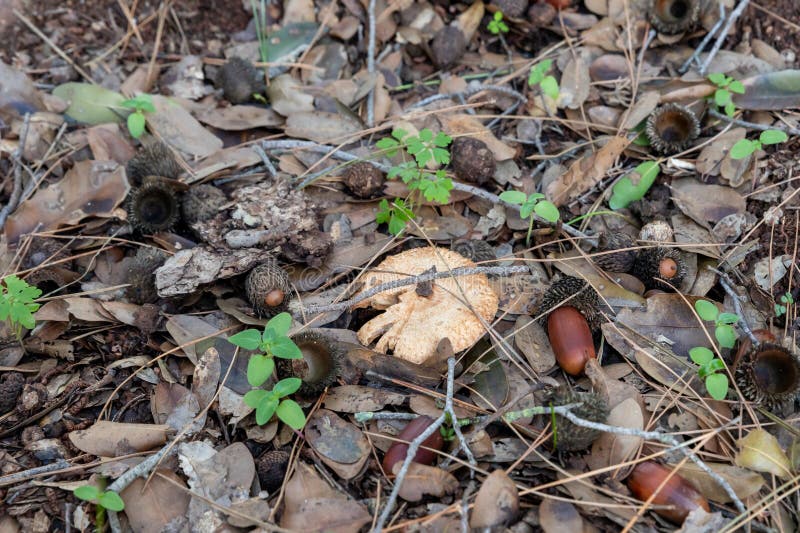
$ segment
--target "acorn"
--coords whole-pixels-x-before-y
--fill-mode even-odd
[[[601,252],[608,252],[616,250],[620,250],[619,252],[597,255],[592,257],[595,264],[604,270],[610,272],[622,273],[629,272],[632,268],[638,252],[634,239],[627,234],[622,232],[605,232],[599,235],[598,250]]]
[[[451,249],[466,258],[471,260],[476,263],[491,263],[486,266],[493,266],[497,259],[494,247],[484,240],[470,239],[462,239],[457,241],[452,245]]]
[[[606,401],[599,395],[593,392],[580,392],[572,390],[566,386],[559,386],[553,390],[547,401],[555,407],[576,403],[582,403],[570,411],[578,417],[592,422],[605,423],[608,417],[609,411]],[[600,435],[600,431],[576,425],[566,418],[560,415],[555,415],[554,436],[553,440],[555,449],[561,451],[578,451],[587,449]]]
[[[129,285],[126,289],[126,296],[131,302],[139,305],[151,303],[157,301],[159,297],[155,283],[155,272],[165,261],[167,257],[166,253],[159,249],[148,247],[140,247],[130,264],[127,279]]]
[[[5,372],[0,378],[0,415],[4,414],[14,409],[25,384],[25,379],[23,375],[17,372]]]
[[[48,294],[56,291],[67,284],[68,280],[62,268],[54,267],[44,267],[32,272],[25,277],[25,281],[30,285],[35,286],[41,290],[43,294]]]
[[[471,183],[484,184],[492,178],[496,169],[496,162],[493,153],[483,141],[470,137],[459,137],[452,142],[452,166],[457,178]]]
[[[664,480],[669,476],[668,480],[651,501],[652,505],[669,506],[668,508],[654,509],[657,514],[678,525],[682,524],[687,516],[695,509],[701,508],[710,513],[709,504],[705,497],[686,479],[665,466],[653,461],[647,461],[637,464],[627,479],[626,484],[636,498],[643,501],[649,500]]]
[[[317,396],[336,383],[340,373],[341,363],[345,356],[345,349],[335,340],[321,333],[307,331],[296,335],[292,339],[302,353],[302,359],[290,359],[276,358],[278,376],[282,379],[288,377],[298,377],[303,381],[298,393],[305,396]]]
[[[660,220],[653,220],[644,225],[640,230],[638,238],[641,241],[647,241],[663,243],[674,242],[674,231],[670,224],[664,220]]]
[[[382,462],[382,466],[385,474],[392,475],[395,464],[404,461],[408,453],[409,443],[421,435],[434,421],[432,418],[422,415],[409,422],[403,429],[397,437],[398,440],[403,442],[394,442],[387,451]],[[438,450],[442,449],[444,442],[441,432],[437,429],[423,442],[414,457],[413,462],[428,465],[432,464],[436,459],[437,454],[429,449]]]
[[[241,104],[250,101],[254,94],[262,93],[264,89],[263,74],[249,62],[239,57],[232,57],[220,68],[216,76],[215,85],[223,90],[225,98],[232,104]]]
[[[567,275],[562,275],[552,283],[543,296],[535,314],[548,313],[563,305],[575,308],[585,317],[592,331],[598,330],[604,319],[599,310],[601,306],[598,293],[583,279]],[[546,316],[541,319],[542,325],[546,324]]]
[[[647,289],[655,289],[672,290],[680,286],[687,271],[685,263],[679,250],[675,248],[656,247],[641,250],[637,256],[632,269],[632,274],[642,281]]]
[[[770,342],[762,342],[754,348],[748,338],[741,342],[734,364],[734,376],[737,384],[744,397],[748,400],[763,406],[770,411],[781,412],[785,406],[793,401],[800,392],[800,358],[789,350],[778,344]]]
[[[465,37],[460,29],[451,25],[449,25],[442,28],[435,34],[431,43],[431,50],[432,58],[437,67],[441,69],[445,68],[457,62],[463,55],[466,50],[466,42]]]
[[[257,315],[261,317],[270,318],[286,310],[291,299],[291,286],[288,275],[284,269],[280,267],[275,259],[270,258],[253,268],[248,275],[245,282],[245,288],[246,296]]]
[[[687,149],[700,134],[700,124],[696,116],[690,109],[677,104],[669,103],[656,108],[649,116],[646,123],[645,132],[652,146],[657,152],[665,154],[674,154]]]
[[[264,453],[256,459],[256,469],[262,488],[271,494],[278,491],[282,485],[290,459],[290,454],[282,450],[272,450]]]
[[[181,173],[182,169],[172,150],[164,142],[156,141],[144,145],[126,164],[126,173],[129,181],[132,185],[137,186],[141,185],[148,176],[158,176],[176,180]]]
[[[700,8],[700,0],[652,0],[648,7],[649,19],[651,24],[658,32],[668,35],[676,35],[692,29],[697,22]]]
[[[136,231],[143,233],[155,233],[171,229],[178,222],[180,215],[180,207],[177,195],[173,187],[166,179],[151,176],[146,178],[141,186],[131,191],[126,207],[129,222]]]
[[[213,185],[207,184],[194,185],[182,196],[180,208],[182,217],[185,222],[189,224],[206,221],[216,216],[222,207],[226,204],[228,200],[223,191]]]
[[[518,18],[522,16],[526,11],[528,7],[528,0],[492,0],[492,5],[497,7],[497,10],[502,12],[506,17]]]
[[[373,198],[381,193],[384,182],[383,172],[373,165],[367,162],[358,162],[347,166],[343,174],[343,181],[348,190],[355,196],[362,199],[368,199]]]

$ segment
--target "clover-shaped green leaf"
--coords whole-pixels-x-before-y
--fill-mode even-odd
[[[282,400],[277,408],[277,415],[279,419],[295,430],[299,430],[303,428],[306,422],[306,418],[302,409],[296,402],[290,399]]]
[[[729,383],[727,375],[720,373],[716,373],[710,375],[705,378],[706,389],[714,400],[724,400],[727,394]]]
[[[719,315],[719,311],[716,305],[709,301],[700,299],[696,301],[694,306],[697,313],[702,320],[707,321],[715,321]]]

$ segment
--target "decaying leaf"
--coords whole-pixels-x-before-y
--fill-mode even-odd
[[[330,389],[325,397],[324,405],[330,410],[338,412],[356,413],[362,411],[378,411],[387,405],[401,405],[405,400],[405,395],[388,391],[386,390],[356,385],[345,385]]]
[[[770,473],[784,479],[792,476],[791,463],[775,437],[763,429],[754,429],[738,441],[739,451],[734,460],[736,465],[758,472]]]
[[[765,481],[763,476],[747,469],[723,463],[711,462],[706,462],[707,466],[731,485],[735,493],[740,499],[744,500],[758,493]],[[694,463],[685,462],[679,471],[680,475],[688,480],[708,499],[720,503],[727,503],[731,501],[730,496],[711,476]]]
[[[183,480],[176,474],[166,469],[160,469],[155,472],[155,476],[146,483],[145,479],[137,478],[120,494],[125,504],[125,514],[133,530],[140,533],[158,533],[166,529],[177,528],[185,522],[190,499],[189,493],[181,488],[185,486]]]
[[[354,425],[342,419],[335,413],[326,409],[318,409],[309,418],[305,427],[305,433],[307,441],[314,451],[319,455],[323,462],[345,479],[351,479],[360,473],[363,466],[369,457],[371,448],[364,434]]]
[[[544,498],[539,509],[539,520],[542,528],[545,533],[558,533],[564,531],[583,531],[585,525],[583,519],[575,506],[568,502],[551,498]]]
[[[415,502],[421,500],[424,495],[439,497],[453,493],[458,487],[458,481],[452,474],[440,468],[411,462],[408,471],[399,492],[399,496],[406,501]],[[396,476],[402,466],[402,460],[394,464],[392,473]]]
[[[68,435],[74,446],[84,452],[99,456],[112,457],[150,450],[162,446],[166,441],[169,426],[152,424],[138,424],[120,423],[100,420],[85,430],[72,431]]]
[[[495,470],[484,480],[476,497],[469,524],[473,528],[489,528],[510,523],[516,516],[519,511],[519,500],[518,491],[514,483],[503,470]]]

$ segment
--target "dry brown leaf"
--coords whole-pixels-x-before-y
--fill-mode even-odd
[[[98,421],[90,427],[84,430],[71,431],[68,435],[70,440],[75,447],[86,453],[106,457],[116,457],[122,455],[150,450],[162,446],[166,441],[166,436],[170,426],[151,424],[119,423],[108,421]]]
[[[598,469],[619,464],[631,459],[643,441],[642,437],[607,433],[603,433],[593,442],[591,454],[587,458],[587,462],[592,469]],[[644,429],[644,414],[639,404],[632,398],[627,398],[611,410],[606,423],[611,426],[622,427],[640,430]]]
[[[706,462],[707,466],[731,485],[735,493],[740,499],[744,500],[758,493],[765,482],[762,475],[743,468],[724,463]],[[727,492],[707,473],[692,462],[685,462],[679,470],[680,475],[688,480],[708,499],[720,503],[729,503],[731,499]]]
[[[739,450],[734,460],[735,465],[759,472],[769,473],[785,479],[792,476],[792,467],[791,463],[775,437],[763,429],[754,429],[737,442]]]
[[[223,148],[223,141],[208,131],[193,117],[189,111],[175,101],[166,97],[158,95],[153,95],[152,100],[157,112],[146,114],[147,125],[168,144],[186,154],[200,158],[208,156]]]
[[[473,528],[489,528],[510,523],[516,516],[519,511],[519,498],[518,491],[514,483],[503,470],[495,470],[484,480],[476,496],[469,524]]]
[[[560,107],[565,107],[571,109],[579,109],[587,99],[591,83],[588,66],[581,57],[575,57],[570,59],[564,68],[559,85],[560,89],[558,103]]]
[[[387,405],[401,405],[405,400],[405,395],[381,389],[377,389],[365,386],[353,385],[345,385],[330,389],[324,399],[324,406],[332,411],[348,413],[354,413],[362,411],[379,411]]]
[[[318,409],[309,417],[304,431],[307,441],[312,448],[320,457],[324,463],[345,479],[351,479],[359,474],[370,455],[371,447],[363,433],[354,425],[342,419],[335,413],[326,409]]]
[[[524,355],[535,372],[539,374],[546,374],[556,365],[555,356],[544,327],[527,315],[522,315],[517,318],[514,329],[515,333],[514,338],[514,344]]]
[[[544,533],[579,532],[584,530],[584,522],[582,517],[575,507],[570,502],[549,498],[544,498],[539,508],[539,521]]]
[[[465,114],[456,114],[452,115],[444,115],[440,116],[443,130],[449,135],[453,137],[460,136],[469,136],[475,138],[484,142],[491,151],[497,161],[502,161],[510,159],[516,156],[516,150],[510,147],[495,137],[493,133],[480,121],[475,117]]]
[[[102,160],[115,161],[120,164],[124,164],[135,155],[135,150],[125,138],[121,135],[119,125],[112,122],[112,124],[102,124],[88,128],[86,132],[88,142],[95,160],[102,161]]]
[[[441,497],[447,494],[453,494],[458,487],[458,481],[454,476],[445,470],[435,467],[411,462],[398,494],[403,500],[414,502],[421,500],[426,495],[437,497]],[[402,466],[403,462],[399,460],[393,467],[393,474],[397,475]]]
[[[312,140],[321,144],[332,143],[340,143],[362,130],[360,124],[342,114],[319,111],[293,113],[287,117],[285,128],[286,136]]]
[[[466,43],[469,43],[480,26],[485,10],[484,3],[482,2],[473,2],[471,6],[457,17],[455,26],[460,29],[464,35]]]
[[[201,122],[216,128],[227,131],[241,131],[253,128],[281,126],[284,122],[284,118],[271,109],[250,105],[234,105],[223,108],[216,108],[205,110],[197,115],[197,119]]]
[[[133,531],[137,533],[158,533],[181,522],[181,518],[185,519],[191,497],[187,491],[180,488],[185,486],[183,480],[175,473],[165,469],[160,469],[155,472],[155,476],[147,483],[145,479],[137,478],[124,490],[120,494],[125,504],[125,514]],[[170,482],[163,478],[170,478]]]
[[[725,217],[732,214],[743,214],[746,209],[746,201],[744,197],[732,188],[724,186],[705,184],[693,178],[683,178],[672,181],[671,188],[673,192],[673,200],[682,212],[704,227],[708,229]]]

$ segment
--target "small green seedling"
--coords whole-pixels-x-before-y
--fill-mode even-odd
[[[18,340],[22,337],[22,328],[33,329],[35,325],[34,314],[41,306],[33,301],[43,293],[39,288],[30,285],[25,281],[14,275],[10,275],[3,279],[3,285],[0,285],[0,319],[6,322],[14,332]]]
[[[657,161],[645,161],[637,166],[634,171],[640,176],[638,182],[634,185],[632,180],[627,176],[620,179],[612,188],[612,195],[609,201],[609,206],[615,210],[621,209],[626,207],[631,203],[644,197],[653,184],[660,172],[660,167]]]
[[[737,337],[733,324],[735,324],[741,319],[738,315],[731,313],[719,313],[717,306],[711,302],[704,300],[699,300],[695,302],[695,309],[698,315],[703,321],[715,321],[715,337],[721,346],[727,348],[733,348],[735,344]]]
[[[698,376],[704,380],[707,390],[713,399],[722,400],[726,397],[729,385],[729,381],[725,371],[725,367],[724,362],[720,359],[715,357],[713,352],[709,349],[705,347],[695,347],[689,350],[690,359],[699,365]]]
[[[267,423],[275,413],[281,420],[294,429],[299,430],[305,425],[306,419],[301,407],[291,399],[285,398],[298,390],[303,382],[298,378],[286,378],[276,383],[271,392],[260,388],[271,376],[275,367],[274,358],[293,359],[302,359],[302,353],[298,346],[287,336],[292,321],[290,313],[282,312],[268,321],[263,332],[256,329],[247,329],[232,336],[227,340],[235,345],[248,350],[257,350],[262,353],[251,355],[247,369],[247,379],[253,389],[245,394],[243,402],[256,410],[256,422],[260,425]]]
[[[154,113],[156,110],[152,102],[152,96],[148,94],[141,94],[129,99],[121,102],[121,106],[132,109],[134,111],[127,116],[127,126],[131,136],[138,139],[144,133],[146,120],[144,114],[146,112]]]
[[[784,132],[779,130],[769,130],[761,132],[758,140],[741,139],[731,147],[730,155],[732,159],[742,159],[752,154],[756,151],[761,149],[765,145],[770,145],[784,142],[788,139],[788,135]]]
[[[794,304],[795,302],[790,292],[787,292],[783,295],[779,299],[781,303],[776,303],[774,307],[776,317],[779,317],[783,315],[787,312],[789,306]]]
[[[93,503],[96,505],[101,506],[105,509],[117,512],[124,510],[124,502],[118,493],[109,490],[103,491],[99,488],[93,485],[84,485],[74,489],[73,494],[79,499]]]
[[[415,216],[403,199],[395,199],[390,205],[387,199],[383,199],[379,204],[379,209],[376,215],[376,221],[379,225],[384,223],[388,224],[388,229],[390,233],[396,236],[400,234],[405,228],[408,222]]]
[[[520,205],[520,217],[523,219],[529,218],[529,226],[526,241],[529,243],[534,221],[533,215],[534,213],[549,222],[554,223],[558,222],[560,215],[557,207],[552,203],[544,199],[545,195],[541,193],[535,193],[528,195],[520,191],[505,191],[499,195],[500,199],[511,204]]]
[[[739,81],[720,73],[711,73],[708,78],[717,88],[712,97],[714,103],[718,106],[723,108],[726,115],[732,117],[735,112],[735,105],[732,99],[732,93],[741,94],[745,94],[745,86]]]
[[[551,68],[553,63],[552,59],[546,59],[541,62],[531,67],[528,80],[529,86],[533,87],[538,84],[542,93],[555,100],[559,98],[559,85],[554,76],[546,74]]]
[[[503,33],[508,33],[509,29],[508,25],[503,21],[503,15],[502,11],[496,11],[491,19],[487,25],[487,28],[492,34],[497,35]]]

